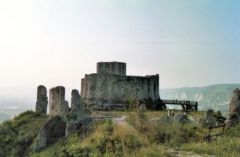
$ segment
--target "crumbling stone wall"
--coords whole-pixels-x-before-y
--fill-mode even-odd
[[[86,113],[84,111],[84,107],[82,103],[81,102],[81,98],[78,90],[74,89],[71,94],[72,95],[71,100],[71,109],[66,122],[66,132],[65,130],[66,136],[67,136],[72,133],[80,132],[80,133],[82,132],[84,127],[85,127],[90,123],[91,119],[87,117]]]
[[[81,97],[78,90],[74,89],[73,88],[71,95],[72,96],[71,99],[71,112],[75,113],[75,112],[79,113],[77,112],[83,112],[83,107],[81,103]]]
[[[124,103],[130,99],[136,100],[140,102],[147,103],[146,101],[150,100],[153,103],[157,102],[160,98],[159,91],[159,75],[154,75],[142,77],[143,76],[131,76],[117,75],[110,73],[105,72],[105,73],[102,72],[94,74],[86,75],[84,79],[82,79],[81,86],[81,92],[82,100],[86,103],[92,105],[103,103],[119,104]]]
[[[48,102],[47,91],[46,87],[43,86],[43,85],[39,85],[41,86],[38,86],[37,91],[37,99],[35,111],[38,113],[47,115],[45,114],[47,114],[47,108]]]
[[[67,115],[69,110],[68,102],[65,99],[65,88],[61,86],[60,86],[50,89],[49,101],[50,113],[49,113],[51,117],[58,116],[63,117],[61,118],[66,118]]]
[[[84,107],[81,102],[81,98],[79,93],[77,89],[72,90],[71,107],[71,111],[69,108],[68,103],[65,99],[65,88],[61,86],[59,86],[51,89],[50,90],[49,98],[50,116],[49,120],[43,125],[43,127],[39,130],[38,135],[33,144],[33,151],[39,151],[44,148],[49,144],[53,143],[59,139],[60,138],[68,135],[74,133],[82,133],[87,130],[91,123],[92,119],[90,116],[85,113],[84,108]],[[39,105],[41,108],[42,98],[44,101],[44,108],[46,104],[47,105],[45,101],[47,100],[44,99],[47,99],[46,92],[46,88],[43,86],[39,86],[38,89],[38,102],[41,102],[36,104],[37,109]],[[41,112],[43,110],[40,108],[41,110],[35,110]]]

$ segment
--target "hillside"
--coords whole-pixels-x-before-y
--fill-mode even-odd
[[[0,125],[0,156],[3,157],[22,157],[27,155],[26,152],[28,152],[33,141],[36,137],[38,133],[39,130],[46,121],[48,117],[39,115],[31,111],[27,111],[14,118],[13,120],[7,121]]]
[[[194,87],[190,88],[184,87],[185,88],[167,89],[161,89],[160,93],[162,99],[174,99],[189,100],[198,101],[199,103],[199,109],[201,110],[205,110],[205,111],[210,108],[216,110],[217,110],[221,111],[225,116],[228,111],[229,104],[231,99],[233,90],[240,87],[240,84],[219,84],[217,85],[212,85],[204,87]]]
[[[206,142],[202,140],[204,135],[207,131],[195,122],[199,117],[202,117],[202,112],[195,112],[188,115],[190,119],[196,119],[190,124],[188,121],[177,123],[168,118],[166,119],[167,112],[121,112],[97,113],[103,115],[127,116],[126,121],[110,120],[112,119],[99,121],[92,123],[92,132],[84,132],[80,134],[73,134],[67,137],[60,138],[57,142],[50,144],[45,148],[39,152],[33,152],[32,146],[39,130],[47,120],[47,116],[42,116],[28,110],[27,112],[23,113],[11,120],[0,125],[0,156],[9,157],[94,157],[100,157],[104,156],[109,157],[176,157],[199,157],[215,155],[224,157],[237,156],[239,148],[240,127],[233,128],[229,130],[222,136],[211,142]],[[161,120],[155,121],[156,118]]]

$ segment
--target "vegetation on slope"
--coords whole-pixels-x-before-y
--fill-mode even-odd
[[[160,145],[165,145],[166,147],[176,149],[180,151],[187,152],[192,152],[198,154],[204,154],[204,156],[210,155],[214,155],[224,157],[234,157],[239,156],[240,146],[240,125],[231,128],[227,130],[220,136],[215,137],[209,142],[205,141],[203,137],[208,133],[208,129],[200,127],[202,126],[190,123],[177,123],[171,122],[167,120],[152,121],[147,118],[144,113],[139,112],[136,114],[132,114],[129,118],[129,122],[140,132],[144,133],[147,138],[153,143]]]
[[[110,120],[104,120],[93,124],[92,132],[83,134],[74,134],[66,138],[59,139],[57,142],[49,146],[40,152],[36,153],[31,151],[31,145],[39,130],[46,121],[48,117],[29,111],[22,114],[10,121],[4,122],[0,127],[0,156],[9,157],[29,157],[83,157],[131,157],[147,157],[176,156],[173,151],[174,150],[183,154],[187,152],[192,152],[197,154],[214,155],[224,157],[238,156],[240,149],[240,126],[227,130],[223,135],[218,137],[210,142],[203,141],[203,137],[207,130],[196,124],[185,121],[182,123],[175,123],[166,118],[166,112],[147,112],[147,115],[143,112],[127,112],[123,115],[129,115],[127,119],[128,123],[121,123],[113,122]],[[203,114],[201,113],[195,113],[195,115],[200,116]],[[122,111],[117,114],[122,114]]]
[[[144,134],[149,139],[151,143],[160,144],[167,146],[173,147],[177,147],[185,143],[187,143],[193,141],[199,141],[202,137],[204,131],[201,127],[196,125],[197,124],[188,123],[187,121],[177,122],[172,121],[165,116],[158,120],[150,119],[142,112],[138,112],[135,114],[131,114],[128,119],[129,123],[141,133]]]
[[[89,136],[85,137],[80,136],[75,134],[67,138],[63,139],[48,149],[39,153],[34,154],[31,156],[38,157],[43,157],[47,156],[52,157],[56,156],[63,157],[103,157],[101,156],[110,157],[127,157],[134,156],[138,157],[149,156],[171,156],[167,152],[163,150],[163,148],[155,145],[151,145],[148,140],[144,135],[140,134],[133,128],[126,125],[115,124],[110,120],[99,122],[93,132]]]
[[[4,123],[0,125],[0,156],[3,157],[19,157],[26,156],[25,152],[26,153],[30,147],[33,141],[37,135],[38,131],[45,121],[46,121],[47,117],[35,113],[31,111],[28,111],[21,114],[12,120],[4,122]]]
[[[214,155],[224,157],[234,157],[239,156],[240,148],[240,125],[232,128],[231,128],[225,132],[226,133],[222,136],[217,137],[216,139],[210,142],[195,142],[184,144],[181,148],[186,151],[194,151],[195,153],[204,154]]]

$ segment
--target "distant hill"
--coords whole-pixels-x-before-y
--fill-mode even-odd
[[[23,90],[25,91],[21,94],[22,93],[15,93],[8,90],[10,89],[1,89],[0,92],[0,122],[10,119],[14,118],[17,115],[25,111],[34,109],[35,105],[35,90]],[[13,91],[15,90],[13,89],[12,89]],[[4,92],[5,91],[7,92]]]
[[[206,110],[210,108],[214,109],[215,110],[219,110],[223,113],[226,114],[228,111],[228,106],[231,99],[233,90],[236,88],[240,88],[240,83],[238,84],[222,84],[212,85],[204,87],[187,87],[172,89],[160,89],[160,94],[162,99],[177,99],[186,100],[184,99],[198,101],[199,103],[199,109],[202,110]],[[25,111],[28,110],[34,110],[36,101],[35,89],[26,89],[24,94],[20,97],[20,93],[9,95],[11,94],[6,94],[2,91],[1,95],[0,96],[0,122],[7,119],[12,118],[20,113]],[[10,92],[6,91],[8,92],[6,93],[12,93]]]
[[[8,98],[8,100],[6,97],[2,98],[0,96],[0,123],[6,120],[12,119],[13,118],[17,115],[25,111],[34,109],[34,106],[29,104],[34,104],[33,102],[29,102],[33,99],[32,98],[28,98],[31,100],[24,99],[20,100],[12,98]]]
[[[182,88],[170,89],[162,89],[160,90],[160,94],[162,99],[174,99],[187,100],[191,100],[198,101],[199,103],[199,109],[202,110],[206,110],[210,108],[216,110],[218,110],[225,114],[228,112],[228,106],[230,102],[232,95],[233,90],[236,88],[240,88],[240,84],[219,84],[215,85],[212,85],[204,87],[192,87],[188,88],[186,87]]]

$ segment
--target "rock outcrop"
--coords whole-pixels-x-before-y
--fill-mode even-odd
[[[240,89],[236,88],[233,92],[233,96],[229,106],[229,113],[228,117],[226,121],[228,127],[230,127],[240,123]]]
[[[69,110],[68,102],[65,99],[65,88],[61,86],[57,86],[59,87],[52,88],[50,91],[49,102],[50,112],[50,116],[52,117],[59,116],[63,118],[64,119],[66,119],[68,114]]]
[[[41,128],[35,141],[33,145],[33,150],[37,152],[38,151],[39,151],[48,145],[53,143],[57,141],[60,138],[65,136],[65,132],[66,124],[60,116],[55,116],[47,121],[45,125]]]
[[[38,85],[37,92],[37,98],[36,107],[35,109],[36,113],[45,114],[46,116],[47,112],[47,108],[48,102],[47,91],[46,87],[45,87],[41,85],[39,87]]]
[[[66,136],[67,136],[72,133],[79,133],[83,132],[86,127],[87,127],[91,120],[87,116],[85,112],[84,111],[84,107],[82,103],[81,102],[81,98],[79,93],[78,90],[74,89],[71,94],[72,94],[71,103],[71,109],[66,122]]]

